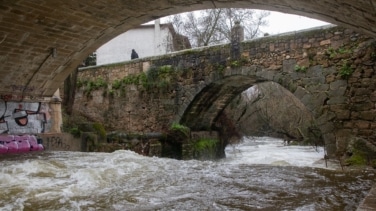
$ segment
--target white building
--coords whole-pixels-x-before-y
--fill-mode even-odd
[[[184,49],[191,47],[188,38],[176,33],[171,23],[167,24],[160,24],[160,20],[156,20],[154,24],[146,25],[142,25],[136,28],[134,28],[116,37],[97,49],[96,54],[96,64],[99,65],[121,62],[131,60],[131,53],[133,48],[139,54],[139,58],[151,56],[162,55],[171,52]]]

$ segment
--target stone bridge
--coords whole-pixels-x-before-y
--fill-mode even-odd
[[[333,26],[327,26],[310,30],[255,39],[241,43],[241,56],[233,60],[230,56],[230,44],[182,51],[167,55],[135,60],[129,62],[84,68],[79,71],[79,90],[76,95],[75,110],[95,121],[101,122],[110,130],[118,130],[134,132],[144,132],[163,131],[176,121],[187,126],[196,131],[203,130],[211,130],[218,116],[234,97],[255,84],[266,81],[277,82],[294,94],[312,112],[323,135],[329,154],[334,155],[337,150],[343,151],[350,137],[362,137],[374,143],[376,126],[374,122],[376,115],[375,105],[376,99],[375,75],[376,63],[376,40],[352,30]]]
[[[167,0],[151,1],[141,0],[137,1],[125,0],[82,0],[78,1],[42,0],[14,0],[10,1],[2,0],[0,7],[0,95],[15,95],[22,99],[26,96],[41,97],[51,97],[63,82],[66,77],[91,53],[106,42],[131,28],[160,17],[182,12],[203,9],[214,8],[231,7],[261,9],[284,12],[314,18],[353,29],[361,33],[376,37],[376,6],[373,0],[352,1],[348,0],[344,1],[331,0],[315,1],[290,0],[286,1],[272,0],[267,1],[263,0]]]
[[[4,133],[18,133],[59,131],[59,122],[50,117],[59,112],[54,99],[50,102],[52,96],[61,85],[65,79],[87,56],[104,43],[133,27],[157,18],[176,13],[201,9],[231,7],[262,9],[301,15],[325,21],[342,26],[371,37],[376,37],[376,13],[374,1],[345,1],[327,0],[318,2],[295,0],[283,1],[271,0],[267,1],[259,0],[214,0],[210,1],[202,0],[163,0],[159,1],[97,0],[82,0],[78,2],[72,1],[44,0],[27,1],[23,0],[2,1],[0,7],[0,72],[1,96],[0,109],[3,114],[0,120],[0,130]],[[346,127],[352,132],[366,136],[371,136],[373,127],[370,118],[374,116],[362,113],[350,114],[344,112],[344,116],[352,118],[359,118],[358,123],[353,121]],[[374,98],[369,92],[373,91],[366,86],[364,93],[366,99]],[[358,101],[356,105],[364,104],[362,97],[357,97],[348,102]],[[16,118],[36,118],[27,124]],[[361,76],[366,73],[355,73],[354,80],[362,80]],[[13,118],[12,113],[17,113],[20,117]],[[367,112],[372,112],[371,103]],[[192,108],[192,114],[199,111]],[[347,110],[338,106],[337,110]],[[52,114],[48,108],[54,107]],[[344,106],[360,107],[351,104]],[[184,119],[190,119],[187,115]],[[345,123],[340,121],[341,125]],[[357,126],[352,128],[353,124]]]

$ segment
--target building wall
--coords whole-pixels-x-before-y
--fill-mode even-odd
[[[172,36],[168,28],[163,25],[158,26],[154,27],[154,25],[149,25],[147,26],[142,26],[138,28],[132,29],[118,36],[97,49],[96,53],[97,55],[97,65],[100,65],[112,63],[116,63],[131,60],[131,52],[133,48],[138,54],[140,58],[165,54],[172,51],[171,46],[171,42]]]

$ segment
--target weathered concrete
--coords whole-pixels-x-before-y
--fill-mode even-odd
[[[375,70],[375,40],[350,30],[339,27],[329,27],[294,33],[261,38],[242,43],[242,56],[237,60],[230,60],[230,45],[224,45],[184,51],[164,56],[141,59],[129,62],[81,69],[79,76],[81,83],[87,84],[79,89],[76,95],[75,110],[93,120],[100,122],[110,130],[120,130],[140,132],[163,131],[173,122],[179,122],[195,130],[210,130],[219,114],[233,98],[249,87],[261,81],[272,81],[277,82],[294,94],[312,113],[324,137],[330,155],[334,155],[337,149],[344,149],[350,136],[360,136],[374,143],[376,134],[373,130],[376,126],[373,122],[376,118],[375,97],[376,90],[374,74]],[[151,85],[143,84],[147,77],[154,77]],[[156,78],[157,71],[164,72],[160,80]],[[93,88],[96,84],[105,84],[105,87]]]
[[[38,135],[43,141],[43,145],[47,151],[81,151],[82,142],[80,138],[76,138],[71,135],[72,134],[60,133],[44,133],[42,134],[38,134]]]
[[[24,0],[2,0],[0,6],[0,94],[9,94],[23,96],[51,96],[63,82],[66,77],[91,53],[101,45],[131,28],[160,17],[177,13],[201,9],[227,7],[238,7],[270,10],[301,15],[318,19],[350,28],[362,33],[376,37],[376,6],[374,1],[354,1],[350,0],[342,1],[333,0],[317,1],[288,0],[284,1],[274,0],[214,0],[210,1],[202,0],[167,0],[151,1],[141,0],[137,1],[129,0],[88,0],[72,1],[50,0],[36,0],[32,1]]]

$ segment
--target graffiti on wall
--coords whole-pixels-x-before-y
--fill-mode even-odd
[[[42,144],[42,140],[33,135],[25,135],[21,136],[15,135],[1,135],[0,138],[0,154],[13,153],[18,153],[34,151],[40,151],[44,150],[44,148]]]
[[[41,133],[45,132],[45,126],[49,118],[48,104],[39,102],[12,102],[8,101],[2,97],[0,97],[0,134],[8,133],[9,134],[32,134]]]
[[[70,150],[71,148],[71,147],[67,141],[68,140],[64,140],[64,138],[60,136],[47,136],[43,141],[43,143],[46,149],[53,149],[66,150]]]

